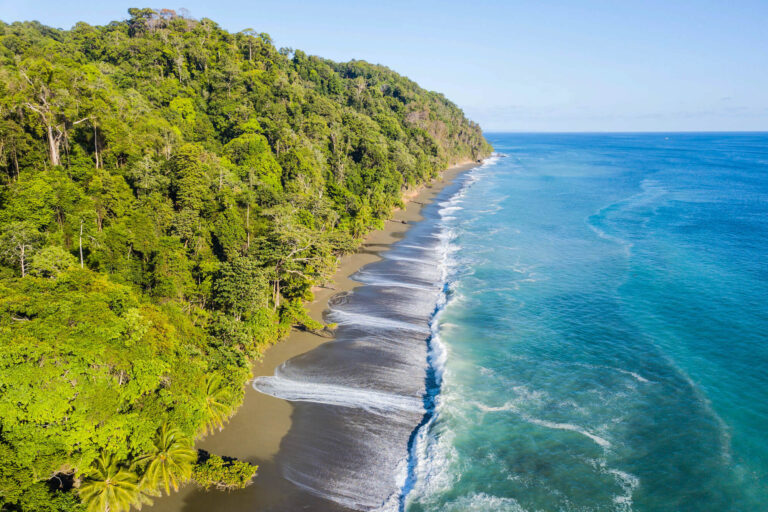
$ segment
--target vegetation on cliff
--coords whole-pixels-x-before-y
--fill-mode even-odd
[[[197,456],[193,440],[223,425],[240,403],[251,360],[296,325],[318,328],[301,306],[315,285],[328,279],[340,254],[353,250],[364,233],[378,226],[400,202],[403,189],[428,181],[451,163],[484,157],[491,150],[477,127],[453,103],[384,67],[360,61],[338,63],[287,49],[276,49],[267,34],[247,30],[233,35],[208,19],[195,20],[168,10],[130,9],[128,20],[97,27],[81,23],[65,31],[30,22],[0,25],[0,476],[1,510],[125,510],[195,477],[203,487],[230,488],[247,484],[255,470],[217,456]]]

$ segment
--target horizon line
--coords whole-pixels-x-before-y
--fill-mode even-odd
[[[768,129],[764,130],[637,130],[635,131],[629,130],[554,130],[550,131],[546,130],[493,129],[495,130],[482,130],[483,134],[500,133],[539,134],[768,134]]]

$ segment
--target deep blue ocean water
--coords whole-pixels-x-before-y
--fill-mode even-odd
[[[442,378],[435,413],[413,444],[407,511],[768,511],[768,134],[492,134],[488,137],[500,155],[468,174],[460,191],[438,205],[440,228],[447,239],[447,302],[432,323],[443,352],[436,363]]]

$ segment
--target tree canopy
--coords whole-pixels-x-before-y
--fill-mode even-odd
[[[231,34],[209,19],[196,20],[172,10],[131,9],[128,19],[97,27],[82,22],[67,31],[31,22],[0,23],[0,507],[4,510],[126,510],[162,489],[174,488],[195,475],[204,487],[247,485],[255,470],[215,455],[194,461],[192,442],[214,428],[220,428],[241,402],[251,360],[298,324],[318,328],[302,308],[314,285],[329,279],[339,255],[354,249],[364,234],[380,225],[400,202],[404,189],[424,183],[452,163],[482,158],[491,151],[479,128],[441,94],[428,91],[387,68],[362,61],[338,63],[301,52],[276,49],[268,35],[251,30]],[[160,462],[173,453],[173,466]]]

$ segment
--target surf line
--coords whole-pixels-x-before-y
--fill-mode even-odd
[[[444,363],[445,352],[439,341],[437,322],[440,313],[447,304],[447,297],[450,292],[448,281],[443,286],[442,296],[436,305],[429,322],[431,333],[426,340],[427,348],[427,365],[425,377],[425,392],[423,396],[423,403],[424,413],[420,421],[414,429],[409,437],[405,480],[401,486],[398,507],[399,512],[405,512],[406,500],[407,496],[414,487],[417,479],[416,472],[419,462],[419,442],[422,437],[426,437],[430,426],[433,422],[437,415],[436,407],[442,384],[442,369],[440,365]]]
[[[407,448],[407,459],[404,479],[399,491],[398,504],[398,512],[404,512],[408,495],[413,489],[417,480],[417,471],[419,463],[419,451],[421,442],[426,442],[430,427],[436,419],[438,400],[442,386],[442,379],[446,356],[446,351],[440,340],[438,332],[438,322],[440,314],[450,301],[451,291],[450,268],[447,260],[450,244],[455,235],[448,230],[444,221],[448,220],[443,213],[445,206],[438,211],[440,218],[438,237],[442,239],[441,250],[443,272],[442,289],[428,323],[430,332],[426,340],[427,352],[427,363],[425,377],[425,391],[422,399],[423,403],[424,413],[420,421],[416,426],[409,437]],[[466,189],[474,183],[471,171],[466,176],[458,189],[447,202],[451,201],[462,196]],[[441,204],[436,201],[436,205]]]

